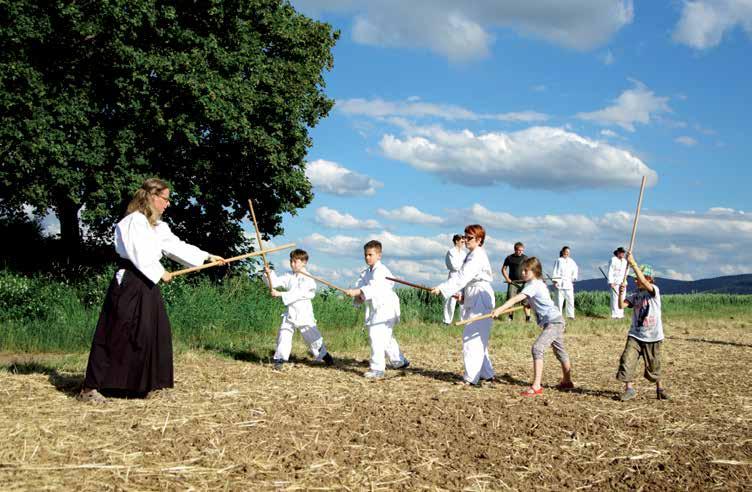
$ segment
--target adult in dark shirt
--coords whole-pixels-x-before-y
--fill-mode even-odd
[[[501,270],[503,276],[508,285],[507,292],[507,300],[521,292],[524,286],[524,282],[521,275],[522,263],[527,257],[524,253],[524,245],[521,241],[514,244],[514,253],[506,257]],[[529,322],[531,318],[530,313],[530,309],[527,305],[524,310],[526,315],[526,321]],[[509,321],[513,320],[514,313],[509,313],[508,317]]]

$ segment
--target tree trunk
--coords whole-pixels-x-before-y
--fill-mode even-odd
[[[64,198],[58,207],[57,213],[60,224],[62,253],[67,262],[77,261],[81,251],[82,239],[79,224],[78,214],[80,206],[76,204],[70,199]]]

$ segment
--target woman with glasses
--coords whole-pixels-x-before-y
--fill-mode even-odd
[[[171,281],[172,275],[159,263],[163,255],[187,266],[197,266],[207,261],[225,261],[221,257],[213,255],[180,240],[160,218],[171,202],[168,183],[156,178],[146,180],[134,195],[127,209],[126,216],[116,225],[114,237],[115,250],[118,255],[118,268],[109,287],[94,335],[83,388],[78,396],[78,400],[99,403],[106,401],[100,390],[108,390],[130,395],[138,395],[173,386],[173,364],[171,330],[158,283]]]
[[[495,305],[495,298],[492,286],[492,269],[487,255],[483,247],[485,239],[485,230],[481,225],[473,224],[465,227],[465,245],[469,252],[456,276],[450,278],[430,291],[436,295],[442,294],[446,299],[462,291],[464,299],[461,316],[463,320],[491,312]],[[492,319],[488,318],[465,325],[463,333],[464,383],[470,385],[478,385],[480,380],[492,380],[495,375],[488,354],[488,348]]]

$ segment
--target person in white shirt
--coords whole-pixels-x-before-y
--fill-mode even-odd
[[[578,277],[578,267],[576,263],[570,256],[570,247],[564,246],[560,252],[560,256],[556,261],[553,268],[552,275],[553,284],[556,290],[557,304],[562,315],[564,314],[563,307],[566,300],[566,316],[571,319],[575,319],[574,290],[574,284]]]
[[[446,253],[445,262],[449,273],[447,278],[450,279],[458,275],[467,254],[464,248],[465,242],[464,236],[455,233],[453,240],[454,247],[450,248]],[[458,296],[460,295],[455,295],[446,299],[444,304],[443,323],[447,325],[451,324],[453,320]]]
[[[346,295],[353,298],[356,306],[365,305],[365,324],[368,330],[371,348],[370,369],[363,376],[370,379],[384,378],[386,366],[386,358],[390,360],[391,367],[395,369],[406,369],[411,364],[401,352],[393,333],[394,326],[399,322],[400,312],[400,304],[399,299],[393,289],[394,283],[385,278],[393,276],[390,270],[381,262],[382,254],[382,246],[379,241],[373,240],[364,245],[364,257],[367,268],[362,271],[355,288],[346,290]]]
[[[495,304],[495,295],[491,284],[492,278],[492,271],[488,257],[483,247],[485,239],[485,230],[481,225],[473,224],[464,228],[466,245],[469,252],[457,275],[447,280],[431,290],[434,295],[442,295],[446,299],[462,291],[464,293],[461,317],[464,320],[491,312]],[[493,381],[494,373],[488,350],[492,321],[490,318],[466,324],[463,331],[463,348],[464,370],[463,382],[468,385],[477,386],[481,380]]]
[[[611,289],[611,319],[622,319],[624,316],[624,311],[620,306],[620,302],[624,297],[619,294],[619,287],[623,282],[625,278],[627,269],[627,262],[625,258],[626,251],[623,247],[619,247],[613,252],[613,256],[610,261],[608,271],[608,282]]]
[[[542,395],[543,360],[545,351],[549,346],[553,347],[554,353],[561,365],[562,373],[562,378],[556,389],[565,390],[573,389],[574,385],[571,379],[571,365],[569,357],[564,347],[564,340],[565,322],[559,310],[551,298],[547,287],[542,278],[543,274],[541,262],[535,257],[530,257],[523,261],[521,274],[525,285],[522,292],[509,299],[501,306],[494,310],[494,317],[498,316],[507,309],[522,301],[527,300],[535,312],[538,324],[542,329],[532,348],[534,380],[531,386],[520,394],[524,397],[533,397]]]
[[[114,237],[115,250],[119,257],[118,268],[108,290],[94,335],[83,387],[77,398],[82,401],[97,403],[106,401],[101,390],[115,390],[137,395],[174,387],[171,329],[158,283],[171,281],[172,275],[161,266],[160,259],[164,255],[186,266],[197,266],[207,261],[225,261],[221,257],[210,254],[177,238],[160,218],[170,203],[170,190],[167,182],[151,177],[137,190],[127,209],[127,215],[116,225]]]
[[[299,272],[304,272],[309,258],[308,253],[301,249],[295,249],[290,254],[290,264],[292,273],[279,276],[273,271],[265,267],[267,281],[271,283],[271,296],[280,298],[286,307],[278,333],[276,350],[273,357],[274,369],[278,371],[282,369],[284,363],[288,362],[292,348],[293,336],[296,330],[300,332],[313,357],[318,361],[322,361],[329,366],[334,363],[332,356],[328,352],[321,334],[317,328],[312,303],[316,290],[315,280]],[[279,292],[276,288],[283,288],[286,292]]]

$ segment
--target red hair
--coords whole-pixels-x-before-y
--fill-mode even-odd
[[[485,236],[486,235],[485,230],[481,225],[477,224],[472,224],[465,227],[464,231],[466,235],[468,234],[474,236],[478,241],[481,246],[484,244]]]

